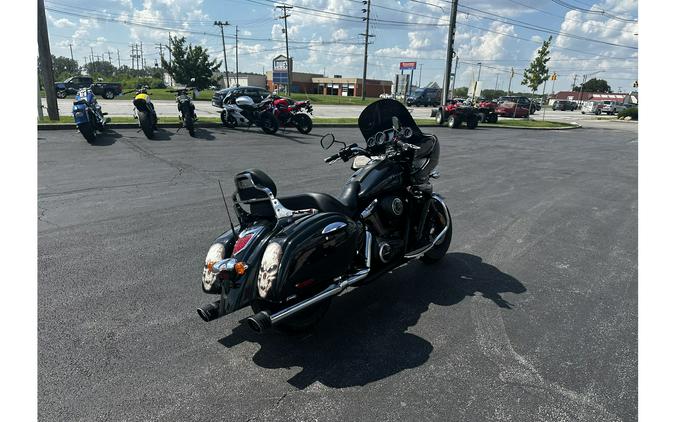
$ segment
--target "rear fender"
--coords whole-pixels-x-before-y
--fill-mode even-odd
[[[221,293],[221,287],[225,287],[225,313],[230,313],[249,305],[256,296],[256,282],[257,270],[260,265],[261,258],[274,226],[273,222],[260,222],[250,226],[234,236],[231,230],[220,235],[211,246],[205,260],[202,279],[202,288],[204,292],[216,294]],[[230,279],[216,278],[208,269],[209,262],[223,260],[221,259],[232,257],[245,263],[248,268],[244,275]],[[250,235],[246,246],[233,255],[234,248],[238,240],[246,237]]]
[[[361,226],[349,218],[339,213],[319,213],[299,220],[269,239],[262,257],[256,280],[258,297],[267,301],[279,303],[290,301],[297,297],[305,296],[324,287],[338,277],[348,273],[356,255],[362,230]]]

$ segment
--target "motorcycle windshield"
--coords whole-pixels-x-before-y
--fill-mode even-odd
[[[401,127],[410,127],[416,136],[422,134],[411,115],[403,104],[398,101],[391,99],[382,99],[372,103],[365,108],[360,115],[358,121],[359,128],[365,140],[384,130],[391,129],[393,125],[392,118],[397,116]]]

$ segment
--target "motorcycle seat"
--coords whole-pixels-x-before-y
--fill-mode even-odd
[[[322,193],[305,193],[284,197],[278,198],[284,207],[292,210],[311,209],[316,209],[322,212],[334,212],[353,217],[356,212],[356,206],[352,207],[338,199],[328,194]]]

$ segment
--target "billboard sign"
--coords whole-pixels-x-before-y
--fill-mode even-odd
[[[415,70],[416,68],[416,62],[400,62],[400,70]]]
[[[273,59],[273,83],[280,84],[288,84],[288,61],[284,55],[280,55]],[[290,62],[292,68],[292,59]]]

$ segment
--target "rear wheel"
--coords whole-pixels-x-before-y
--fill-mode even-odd
[[[439,109],[437,112],[436,117],[435,115],[436,122],[438,125],[442,125],[444,121],[444,117],[443,115],[444,113],[442,109]]]
[[[104,93],[103,97],[106,99],[113,99],[114,97],[115,96],[113,91],[111,90],[106,90]]]
[[[295,125],[298,131],[303,134],[309,134],[313,127],[313,123],[311,118],[307,114],[301,113],[302,114],[297,114],[293,117],[294,119]]]
[[[498,119],[498,115],[495,113],[493,113],[489,115],[488,120],[489,123],[497,123]]]
[[[479,121],[478,117],[474,116],[471,116],[467,121],[467,128],[470,129],[475,129],[478,125],[478,121]]]
[[[300,333],[308,331],[315,327],[327,312],[331,302],[332,298],[328,298],[297,313],[283,320],[274,326],[278,330],[289,334],[296,333]],[[254,313],[257,313],[264,310],[271,314],[278,312],[291,305],[282,306],[272,303],[260,301],[253,301],[251,307]]]
[[[461,119],[458,117],[454,115],[450,115],[448,118],[448,127],[453,128],[458,128],[461,124]]]
[[[146,112],[138,112],[138,117],[140,126],[143,132],[148,139],[154,139],[154,134],[152,118],[150,114]]]
[[[192,117],[191,116],[189,117],[185,117],[184,120],[184,124],[190,135],[190,136],[194,137],[195,135],[194,121]]]
[[[56,91],[56,96],[61,99],[66,98],[66,91],[62,90],[58,90],[60,91]]]
[[[271,112],[264,112],[260,117],[259,124],[261,128],[265,133],[269,134],[273,134],[277,132],[279,128],[279,123]]]
[[[486,122],[486,117],[485,113],[481,112],[479,112],[477,116],[479,122],[483,123]]]
[[[95,141],[96,137],[96,132],[93,124],[91,120],[88,122],[77,125],[78,129],[85,139],[90,143]]]

